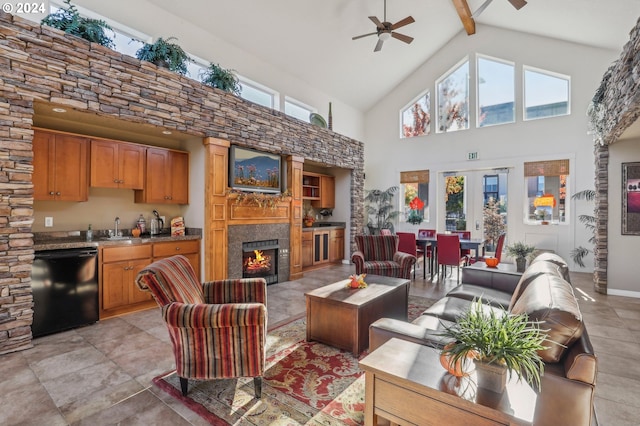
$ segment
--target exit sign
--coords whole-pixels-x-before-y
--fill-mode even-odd
[[[467,159],[470,160],[477,160],[479,157],[478,152],[468,152],[467,155]]]

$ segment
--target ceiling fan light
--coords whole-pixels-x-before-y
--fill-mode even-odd
[[[380,40],[385,41],[389,39],[391,37],[391,33],[389,32],[382,32],[378,34],[379,41]]]

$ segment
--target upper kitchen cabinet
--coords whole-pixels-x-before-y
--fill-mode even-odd
[[[114,188],[133,189],[144,189],[144,176],[145,148],[143,145],[107,140],[95,139],[91,139],[91,175],[90,185],[93,187]]]
[[[88,180],[89,142],[87,138],[68,134],[43,131],[36,128],[33,139],[33,150],[34,154],[33,161],[34,170],[33,174],[34,200],[75,201],[88,201]]]
[[[303,199],[311,200],[311,205],[316,208],[325,208],[330,209],[335,208],[335,178],[332,176],[309,172],[303,172]]]
[[[146,151],[146,165],[145,184],[143,190],[136,191],[135,198],[135,202],[144,203],[188,204],[189,172],[189,154],[185,152],[153,147],[149,147]]]

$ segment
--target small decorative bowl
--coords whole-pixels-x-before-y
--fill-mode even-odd
[[[486,259],[485,257],[485,262],[488,267],[497,267],[499,261],[497,258],[493,257],[487,257]]]

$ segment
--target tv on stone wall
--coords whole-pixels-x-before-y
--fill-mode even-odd
[[[281,193],[282,169],[282,163],[279,155],[264,152],[233,145],[230,148],[229,183],[230,187],[237,190],[257,192]]]

